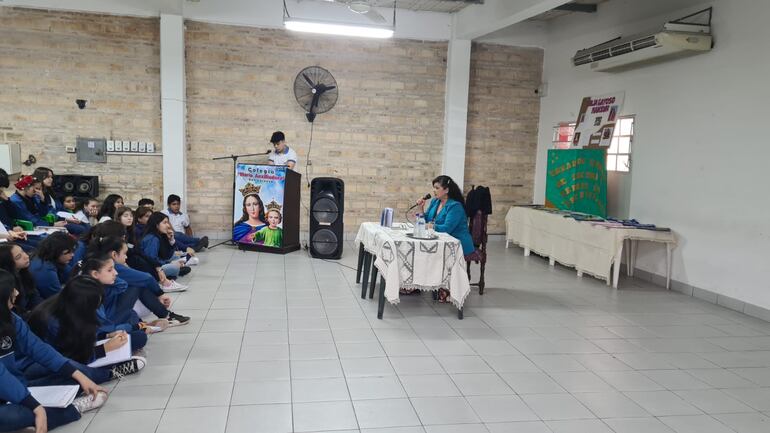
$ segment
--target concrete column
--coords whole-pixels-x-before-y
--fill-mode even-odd
[[[453,179],[463,189],[467,123],[470,70],[471,40],[456,39],[454,36],[449,42],[447,62],[445,106],[445,120],[442,171]]]
[[[184,20],[181,15],[161,14],[160,19],[161,106],[162,126],[163,178],[163,202],[159,206],[164,209],[166,197],[170,194],[176,194],[181,196],[184,211],[186,211],[186,186],[186,106]]]

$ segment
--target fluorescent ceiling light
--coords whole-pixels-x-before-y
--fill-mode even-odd
[[[284,21],[285,28],[294,31],[335,35],[376,38],[392,38],[394,33],[394,28],[361,25],[345,24],[289,18]]]

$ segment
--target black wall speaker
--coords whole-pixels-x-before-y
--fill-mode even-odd
[[[53,188],[55,193],[60,197],[64,195],[72,195],[76,197],[91,197],[96,198],[99,194],[99,181],[98,176],[78,175],[55,175],[54,178]]]
[[[310,210],[310,230],[309,234],[310,242],[310,252],[313,257],[328,259],[339,259],[342,255],[344,239],[343,221],[344,205],[344,183],[340,178],[314,178],[311,183]]]

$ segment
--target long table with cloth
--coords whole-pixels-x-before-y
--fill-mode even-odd
[[[506,248],[510,241],[524,248],[524,255],[528,256],[531,251],[548,258],[552,266],[557,262],[563,265],[576,268],[579,277],[586,273],[603,280],[617,289],[618,284],[621,260],[624,252],[624,243],[628,242],[626,249],[627,274],[633,277],[638,241],[646,241],[664,243],[666,247],[666,288],[670,288],[671,262],[671,253],[677,241],[672,231],[626,227],[615,223],[592,221],[579,221],[562,213],[524,206],[512,206],[506,216]]]
[[[397,304],[400,300],[400,289],[415,289],[433,291],[444,288],[450,292],[449,300],[459,309],[458,317],[462,318],[462,308],[465,300],[471,291],[461,244],[457,239],[445,233],[436,233],[438,239],[432,240],[415,239],[406,235],[412,230],[385,227],[373,222],[365,222],[360,227],[355,241],[359,246],[359,258],[357,283],[363,272],[362,297],[365,297],[369,273],[369,265],[373,267],[370,289],[370,299],[373,295],[378,271],[381,277],[378,313],[378,318],[382,318],[385,299],[392,304]]]

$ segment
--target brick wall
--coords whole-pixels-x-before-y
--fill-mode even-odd
[[[210,161],[211,156],[259,152],[270,148],[268,141],[273,130],[285,131],[288,144],[298,151],[304,183],[310,127],[293,95],[293,81],[298,72],[306,66],[319,65],[332,72],[339,86],[339,100],[334,108],[315,120],[309,177],[330,176],[343,178],[346,185],[345,220],[346,232],[355,232],[360,222],[378,219],[382,207],[397,207],[400,216],[415,198],[430,190],[430,181],[441,170],[447,43],[398,40],[382,41],[295,34],[284,31],[187,22],[186,45],[187,55],[188,147],[189,210],[197,228],[220,231],[230,226],[231,161]],[[303,203],[309,203],[309,190],[303,186]],[[302,225],[307,226],[307,215],[303,208]]]
[[[6,138],[21,143],[22,161],[29,154],[36,155],[37,165],[22,168],[27,175],[37,166],[48,166],[58,173],[96,174],[100,175],[102,196],[114,192],[123,194],[128,203],[135,203],[142,195],[160,199],[162,192],[162,161],[160,156],[109,156],[106,164],[76,162],[75,154],[65,153],[65,146],[74,145],[77,136],[155,142],[160,148],[159,37],[159,19],[151,19],[0,7],[0,126],[7,131]],[[75,99],[88,99],[87,109],[78,110]]]
[[[488,232],[497,234],[505,232],[504,216],[513,203],[530,203],[532,199],[536,156],[540,98],[533,92],[540,84],[542,75],[543,51],[538,49],[474,43],[472,46],[464,188],[467,192],[471,185],[482,185],[490,187],[493,203],[493,214],[489,220]]]

